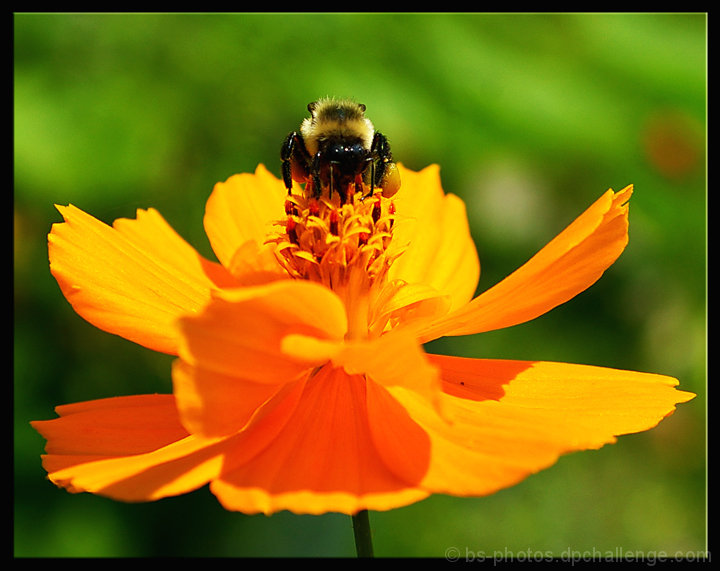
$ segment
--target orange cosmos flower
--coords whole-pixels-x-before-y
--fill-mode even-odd
[[[177,355],[172,371],[173,394],[111,398],[56,407],[59,418],[32,424],[48,441],[43,463],[53,482],[73,492],[90,492],[125,501],[145,501],[188,492],[207,484],[225,508],[250,513],[289,510],[298,513],[353,512],[397,508],[436,493],[471,496],[493,493],[553,464],[561,454],[614,442],[617,435],[650,429],[693,394],[676,390],[677,380],[665,376],[572,364],[460,358],[425,353],[421,344],[441,336],[475,334],[528,321],[568,300],[594,283],[621,253],[627,242],[629,188],[607,192],[516,272],[472,300],[480,270],[461,199],[443,192],[436,166],[415,173],[400,166],[403,187],[392,200],[377,196],[340,205],[338,198],[306,199],[298,186],[288,197],[282,183],[261,166],[253,174],[238,175],[216,185],[206,207],[204,226],[220,264],[203,258],[152,209],[107,226],[73,206],[59,208],[66,222],[54,225],[49,237],[50,269],[76,312],[96,326],[155,350]]]

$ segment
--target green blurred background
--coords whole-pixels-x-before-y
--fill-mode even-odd
[[[396,159],[413,169],[439,163],[445,189],[464,198],[483,269],[479,289],[486,289],[519,266],[610,186],[616,190],[634,182],[629,248],[597,284],[567,304],[530,323],[483,335],[435,342],[429,350],[465,356],[567,361],[669,374],[700,395],[651,432],[626,437],[598,451],[576,453],[514,487],[485,498],[433,497],[404,509],[370,514],[377,555],[443,557],[449,547],[465,554],[562,554],[568,550],[695,552],[706,548],[706,205],[707,17],[703,14],[415,15],[411,14],[63,15],[14,15],[14,543],[16,556],[351,556],[355,553],[348,516],[243,515],[224,511],[206,487],[191,494],[147,504],[124,504],[85,494],[74,496],[49,484],[39,462],[45,441],[28,426],[30,420],[52,418],[55,405],[109,396],[170,391],[170,359],[93,328],[74,313],[48,271],[46,237],[52,223],[62,219],[52,205],[72,203],[108,223],[151,205],[206,256],[213,256],[202,228],[203,206],[215,182],[264,163],[278,175],[281,139],[306,116],[306,103],[324,95],[350,96],[365,104],[376,127],[389,137]]]

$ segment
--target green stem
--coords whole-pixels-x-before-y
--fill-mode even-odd
[[[362,510],[352,516],[354,534],[357,554],[358,558],[369,558],[373,557],[373,550],[371,532],[370,528],[368,510]]]

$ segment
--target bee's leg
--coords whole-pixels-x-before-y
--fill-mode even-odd
[[[305,182],[310,178],[309,167],[312,160],[306,148],[302,135],[298,132],[292,132],[286,138],[281,148],[282,172],[283,181],[290,194],[293,180],[301,183]]]
[[[313,182],[312,190],[312,194],[314,198],[319,199],[322,195],[322,188],[319,176],[318,174],[314,174],[312,178],[312,184]]]
[[[354,185],[354,192],[356,193],[361,192],[364,190],[364,186],[363,175],[362,173],[355,175],[355,179],[353,183]],[[361,200],[365,200],[365,196],[362,196]]]
[[[362,198],[365,199],[373,195],[376,187],[382,188],[383,181],[387,162],[392,161],[392,156],[390,152],[390,147],[386,137],[379,132],[375,132],[370,150],[370,175],[369,177],[370,191]]]
[[[386,166],[388,163],[393,161],[389,143],[386,137],[379,132],[376,132],[374,136],[371,151],[372,156],[378,159],[377,162],[377,167],[375,171],[374,182],[375,186],[381,186],[385,175]]]
[[[313,198],[320,198],[322,191],[322,187],[320,182],[319,167],[321,153],[317,152],[311,159],[308,154],[308,161],[307,176],[306,178],[308,182],[305,188],[305,195],[308,196],[311,190]]]
[[[287,136],[282,145],[280,155],[282,163],[282,175],[284,183],[288,191],[289,195],[292,187],[292,170],[291,161],[295,147],[296,137],[296,132],[292,132]]]
[[[304,193],[306,197],[311,194],[314,194],[314,182],[312,176],[307,182],[305,186]]]
[[[337,177],[338,171],[337,167],[339,163],[335,162],[329,162],[329,180],[328,197],[331,198],[336,191],[340,198],[340,204],[343,205],[347,201],[349,188],[352,183],[348,181],[346,177],[338,176]]]
[[[376,163],[376,167],[373,178],[374,186],[381,188],[383,195],[387,198],[392,197],[398,190],[401,184],[399,171],[393,159],[389,143],[386,137],[377,131],[374,136],[371,148],[371,155]]]
[[[374,195],[376,172],[375,167],[376,159],[372,158],[369,165],[370,173],[369,178],[370,190],[367,194],[363,195],[362,200],[364,200]]]

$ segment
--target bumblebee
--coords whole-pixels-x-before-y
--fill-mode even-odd
[[[364,192],[364,186],[370,188],[364,198],[372,195],[376,189],[381,189],[383,196],[390,197],[396,193],[400,185],[400,175],[392,156],[387,138],[375,129],[370,120],[364,114],[367,106],[347,100],[324,98],[309,104],[307,108],[311,116],[302,121],[299,131],[292,131],[286,138],[281,148],[282,174],[285,186],[290,194],[293,180],[306,184],[306,193],[318,198],[326,191],[331,199],[334,192],[339,193],[341,204],[346,202],[351,192]]]

